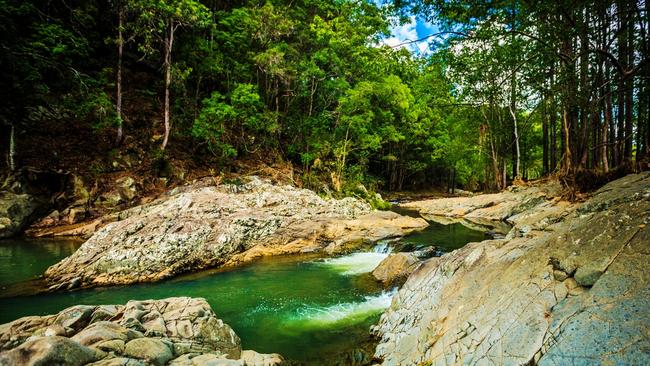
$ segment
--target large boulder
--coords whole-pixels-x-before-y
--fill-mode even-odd
[[[400,236],[428,225],[424,219],[402,216],[392,212],[373,211],[367,203],[353,198],[324,200],[312,191],[288,186],[280,186],[252,177],[246,184],[206,185],[201,182],[191,186],[177,188],[159,200],[115,214],[116,220],[99,230],[71,256],[49,268],[45,275],[53,289],[134,283],[160,280],[182,272],[224,265],[233,265],[249,261],[262,256],[326,250],[329,254],[352,250],[362,244],[390,237]]]
[[[25,365],[60,365],[79,366],[84,365],[100,359],[105,355],[100,351],[84,346],[67,338],[58,336],[50,337],[38,337],[27,342],[9,351],[0,353],[0,365],[4,366]]]
[[[252,350],[243,350],[242,353],[242,358],[241,358],[244,362],[245,366],[277,366],[283,364],[284,360],[281,355],[277,354],[261,354]]]
[[[169,344],[158,339],[146,338],[137,338],[127,343],[124,352],[125,355],[132,358],[142,359],[157,366],[161,366],[164,365],[173,358],[173,354]]]
[[[473,243],[441,257],[426,261],[411,275],[373,330],[380,339],[375,355],[385,365],[489,364],[514,365],[606,364],[635,365],[650,364],[650,273],[647,269],[650,264],[650,174],[646,172],[611,182],[597,191],[591,199],[581,205],[563,205],[565,213],[558,216],[555,209],[543,206],[551,219],[540,226],[531,225],[524,235],[510,235],[504,239]],[[541,223],[542,217],[533,215],[521,215]]]
[[[372,277],[386,286],[397,285],[401,285],[407,278],[417,267],[420,263],[420,261],[414,253],[402,252],[390,255],[380,262],[378,266],[371,273]]]
[[[20,232],[34,218],[34,214],[43,206],[43,201],[34,196],[29,194],[18,194],[5,191],[0,193],[0,238],[10,237]]]
[[[83,365],[96,362],[92,365],[131,365],[146,364],[150,365],[183,364],[209,364],[274,365],[282,363],[282,357],[276,354],[266,355],[250,351],[242,352],[239,338],[231,328],[217,317],[204,299],[179,297],[160,300],[130,301],[125,305],[77,306],[66,309],[55,315],[25,317],[0,326],[0,365],[48,365],[52,364]]]

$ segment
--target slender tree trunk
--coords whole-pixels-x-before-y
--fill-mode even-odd
[[[452,195],[455,194],[456,173],[456,171],[455,164],[452,168],[452,172],[451,189],[451,193]]]
[[[579,154],[577,162],[577,169],[580,170],[587,167],[589,143],[589,125],[590,121],[589,114],[590,110],[589,106],[588,75],[588,43],[587,30],[589,22],[589,12],[587,7],[583,12],[581,8],[577,18],[581,25],[578,39],[580,44],[579,73],[579,81],[580,89],[578,94],[580,114],[579,117],[579,135],[576,136],[577,140],[575,147],[576,154]]]
[[[165,46],[165,89],[164,112],[164,126],[165,128],[163,141],[161,147],[164,151],[168,143],[171,128],[170,113],[170,96],[171,74],[171,68],[172,64],[171,55],[173,44],[175,27],[174,22],[170,20],[168,25],[169,31]]]
[[[500,190],[503,188],[501,184],[501,176],[499,168],[498,158],[494,145],[493,140],[494,139],[490,138],[491,152],[491,156],[493,172],[496,186],[497,189]]]
[[[551,68],[550,87],[550,91],[551,89],[549,100],[550,104],[549,113],[549,126],[551,135],[550,137],[551,141],[550,144],[550,170],[555,172],[557,168],[557,118],[556,103],[553,91],[554,85],[554,67]]]
[[[507,175],[506,170],[507,172],[506,160],[504,159],[502,159],[503,166],[502,173],[502,183],[501,185],[504,189],[507,185]]]
[[[15,125],[11,124],[10,134],[9,151],[9,167],[11,172],[13,172],[17,169],[15,163],[16,149]]]
[[[513,120],[514,143],[515,147],[515,160],[513,170],[513,179],[520,178],[520,147],[519,140],[518,127],[516,113],[516,89],[516,73],[513,72],[511,83],[511,95],[510,99],[509,110]]]
[[[618,122],[617,131],[617,155],[616,164],[619,165],[627,158],[625,143],[627,139],[625,124],[625,111],[626,103],[625,82],[621,73],[619,72],[618,76],[617,95],[617,118]],[[627,31],[621,30],[618,37],[618,58],[623,67],[626,68],[627,64],[626,60],[627,54],[626,45],[627,47]],[[624,17],[626,17],[625,10],[625,1],[617,1],[617,9],[619,20],[619,29],[623,29],[627,26]]]
[[[562,169],[565,175],[572,171],[572,157],[570,145],[569,118],[568,114],[566,107],[562,111],[563,133],[564,141],[563,164]]]
[[[604,114],[605,120],[602,127],[602,141],[601,158],[603,171],[606,173],[609,171],[609,161],[608,157],[609,143],[609,129],[613,122],[612,119],[612,101],[611,92],[610,88],[608,84],[604,92],[605,94],[605,99]]]
[[[118,125],[117,128],[116,145],[120,145],[123,138],[123,129],[122,106],[122,71],[123,49],[123,12],[122,5],[121,2],[118,6],[118,38],[117,42],[118,54],[117,68],[116,83],[116,112]]]
[[[547,109],[548,101],[548,97],[545,95],[542,102],[543,103],[542,108],[542,133],[543,155],[543,175],[547,175],[549,172],[549,143],[548,116]]]
[[[632,123],[633,111],[634,77],[629,76],[626,80],[625,85],[625,134],[626,138],[624,146],[625,150],[625,157],[627,164],[632,160],[633,144],[633,121]],[[629,69],[634,63],[634,39],[633,28],[635,23],[630,20],[627,23],[626,38],[628,43],[626,46],[626,69]],[[626,6],[626,11],[630,11],[631,7],[628,3]]]

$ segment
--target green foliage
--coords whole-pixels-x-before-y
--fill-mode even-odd
[[[213,92],[211,96],[203,100],[203,107],[195,121],[192,130],[193,136],[206,143],[212,153],[225,159],[235,157],[241,153],[250,152],[253,146],[259,147],[269,143],[267,136],[276,132],[277,126],[274,114],[264,110],[260,96],[255,90],[255,86],[251,84],[239,84],[227,98],[218,92]]]
[[[11,52],[0,54],[0,61],[10,69],[2,73],[3,93],[13,108],[0,107],[0,116],[5,120],[24,119],[37,126],[39,120],[76,118],[100,129],[113,127],[120,123],[115,113],[113,91],[116,60],[117,15],[123,14],[124,86],[139,90],[123,100],[127,110],[134,99],[155,105],[162,101],[166,85],[161,74],[170,66],[173,132],[188,144],[197,143],[193,153],[205,152],[221,166],[246,158],[288,161],[301,168],[305,185],[340,195],[360,195],[356,188],[361,184],[370,189],[362,197],[378,208],[390,207],[372,192],[380,190],[398,190],[444,183],[453,170],[458,184],[475,187],[489,179],[484,168],[489,162],[489,140],[481,138],[485,111],[490,118],[489,135],[501,158],[507,154],[510,128],[502,101],[506,95],[497,80],[486,83],[482,73],[504,77],[508,72],[512,54],[528,47],[520,42],[507,48],[491,43],[494,52],[483,49],[452,55],[448,48],[429,59],[414,58],[407,50],[376,46],[398,14],[394,6],[380,7],[373,2],[345,0],[335,2],[322,0],[242,2],[202,2],[195,0],[127,0],[112,2],[72,2],[69,6],[57,0],[46,10],[40,2],[0,0],[0,45]],[[533,114],[530,125],[523,126],[522,145],[528,150],[524,162],[531,170],[538,169],[538,116]],[[490,111],[456,105],[479,96],[501,100]],[[162,166],[166,157],[156,149],[151,155]],[[165,56],[171,29],[174,33],[173,49]],[[15,89],[20,91],[20,98],[6,92]]]

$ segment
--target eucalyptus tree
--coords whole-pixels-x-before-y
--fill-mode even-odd
[[[648,19],[646,3],[632,0],[535,2],[508,1],[494,2],[424,0],[416,2],[419,11],[442,26],[443,30],[452,32],[443,45],[443,49],[451,50],[481,42],[492,42],[492,49],[511,48],[500,62],[510,65],[510,92],[521,91],[511,95],[509,106],[529,105],[523,112],[534,116],[537,110],[544,128],[539,131],[532,129],[530,133],[541,133],[543,168],[546,173],[555,169],[556,141],[561,145],[559,173],[563,176],[573,177],[586,170],[632,169],[631,162],[635,158],[638,168],[647,169],[648,163],[645,154],[648,145],[646,132],[650,126],[647,82],[643,81],[649,67],[647,40]],[[492,73],[485,73],[477,79],[480,86],[495,78]],[[472,84],[464,83],[462,77],[456,80],[464,88],[478,85],[475,78]],[[519,114],[511,112],[511,119],[515,122]],[[462,61],[471,62],[465,55],[460,54]],[[472,70],[486,66],[478,63]],[[513,175],[518,176],[515,162]],[[514,136],[514,142],[520,141],[520,136]],[[556,120],[560,120],[560,129],[556,127]]]
[[[170,88],[172,80],[172,53],[177,30],[182,27],[190,28],[195,27],[208,27],[212,20],[210,10],[196,0],[132,0],[131,4],[134,14],[138,15],[134,23],[135,31],[142,39],[139,49],[148,55],[155,53],[157,47],[163,46],[164,87],[164,109],[163,114],[164,134],[160,150],[164,150],[168,143],[171,129],[170,102]]]

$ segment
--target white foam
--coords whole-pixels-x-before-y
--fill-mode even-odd
[[[374,254],[375,253],[380,253],[387,254],[391,252],[393,248],[390,245],[391,240],[384,240],[379,242],[378,242],[373,249]]]
[[[323,261],[315,262],[321,265],[326,266],[339,271],[345,275],[356,275],[370,272],[375,269],[380,262],[388,256],[388,253],[363,252],[359,253],[355,253],[337,258],[324,259]]]
[[[391,305],[392,297],[396,293],[396,289],[373,296],[366,296],[362,302],[341,303],[325,307],[305,307],[298,309],[298,318],[304,325],[321,326],[326,326],[341,322],[352,323],[366,319],[369,316],[374,315],[383,311]]]

